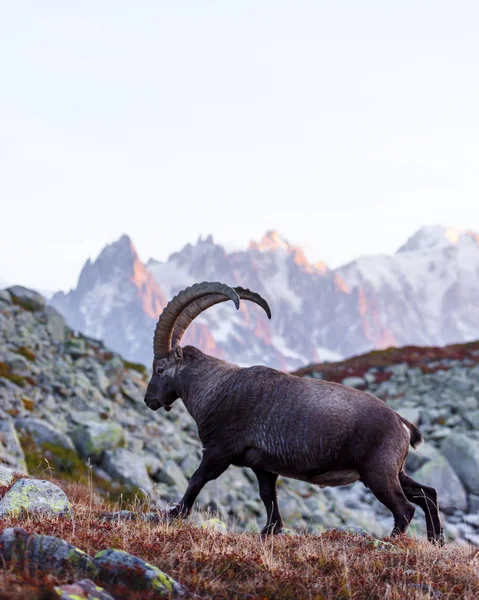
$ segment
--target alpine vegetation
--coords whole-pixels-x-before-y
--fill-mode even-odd
[[[266,508],[267,522],[262,531],[262,535],[282,532],[282,522],[276,495],[277,476],[289,477],[326,487],[339,486],[361,481],[394,516],[393,536],[406,532],[415,512],[413,503],[421,507],[425,514],[428,540],[443,543],[443,532],[437,504],[436,490],[417,482],[405,473],[404,465],[410,444],[414,449],[423,439],[417,428],[373,395],[339,384],[296,376],[262,366],[243,368],[207,355],[195,347],[179,345],[186,328],[201,312],[216,304],[231,299],[239,309],[241,299],[252,301],[262,307],[271,319],[269,305],[260,295],[240,287],[233,288],[221,283],[202,282],[182,290],[166,305],[155,329],[153,371],[145,396],[145,404],[153,410],[170,410],[175,400],[181,398],[196,423],[203,448],[202,462],[191,478],[182,500],[167,512],[169,517],[188,516],[199,493],[207,482],[217,478],[231,465],[251,468],[257,477],[260,496]]]

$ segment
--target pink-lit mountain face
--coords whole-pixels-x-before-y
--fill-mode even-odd
[[[181,289],[197,281],[210,280],[248,287],[264,296],[271,305],[273,317],[270,322],[258,306],[244,301],[237,312],[230,302],[215,306],[199,317],[187,332],[182,343],[192,343],[208,353],[243,365],[264,364],[283,369],[295,368],[308,363],[345,357],[375,348],[408,344],[437,345],[479,338],[479,238],[476,234],[438,227],[428,227],[418,231],[392,256],[374,256],[362,257],[333,271],[322,263],[310,264],[300,248],[292,246],[275,231],[268,232],[259,242],[252,242],[247,250],[228,253],[210,237],[188,245],[164,262],[150,260],[145,266],[139,259],[130,239],[126,236],[105,248],[95,262],[87,262],[80,276],[77,288],[67,294],[59,293],[53,297],[52,304],[65,315],[71,326],[93,337],[102,338],[111,347],[130,359],[150,364],[152,356],[152,337],[157,317],[168,299]]]

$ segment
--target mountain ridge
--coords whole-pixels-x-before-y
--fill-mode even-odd
[[[468,341],[479,337],[479,272],[479,234],[438,226],[420,228],[392,255],[365,255],[333,269],[322,263],[310,263],[299,246],[292,245],[275,230],[267,231],[259,242],[252,241],[246,250],[227,251],[209,235],[172,253],[165,262],[150,258],[146,264],[141,262],[130,238],[126,235],[106,246],[95,261],[88,260],[81,273],[77,287],[66,294],[60,292],[53,297],[51,304],[63,313],[71,325],[89,335],[105,339],[109,345],[131,359],[148,364],[151,360],[151,341],[156,321],[167,301],[181,289],[197,281],[210,280],[248,287],[264,296],[272,306],[273,320],[269,323],[257,307],[244,301],[238,314],[225,304],[214,307],[199,317],[185,335],[184,343],[191,343],[216,356],[244,365],[259,363],[282,369],[292,369],[323,360],[335,360],[377,348],[409,344],[436,345]]]

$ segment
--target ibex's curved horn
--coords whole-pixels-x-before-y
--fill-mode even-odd
[[[237,309],[239,308],[239,297],[236,291],[231,287],[219,282],[205,282],[195,284],[179,292],[167,305],[160,316],[155,330],[154,339],[154,353],[156,357],[163,357],[168,355],[171,350],[171,342],[173,329],[179,316],[186,307],[193,302],[205,296],[213,294],[217,294],[225,301],[230,299],[234,302]]]
[[[184,308],[177,320],[173,329],[172,342],[172,348],[178,344],[187,328],[195,318],[210,307],[227,300],[222,294],[215,293],[197,299]],[[271,311],[269,306],[265,299],[258,294],[250,290],[238,286],[234,288],[240,299],[248,300],[254,302],[264,309],[269,319],[271,319]]]

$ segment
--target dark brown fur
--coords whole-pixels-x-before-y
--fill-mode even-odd
[[[220,476],[231,464],[251,468],[257,476],[260,495],[267,510],[267,523],[262,533],[279,533],[282,527],[275,488],[278,475],[315,483],[321,486],[343,485],[360,479],[394,515],[393,535],[406,532],[415,510],[411,502],[423,507],[426,518],[428,539],[441,542],[443,537],[435,490],[419,484],[405,474],[403,468],[409,445],[416,445],[423,439],[416,427],[401,417],[383,402],[370,394],[338,384],[307,378],[302,378],[261,366],[242,368],[206,355],[191,345],[183,349],[176,347],[167,358],[155,358],[152,377],[145,398],[146,405],[155,410],[163,406],[167,411],[179,396],[196,422],[204,450],[201,464],[191,479],[183,499],[169,513],[174,516],[188,515],[198,494],[207,482]]]

